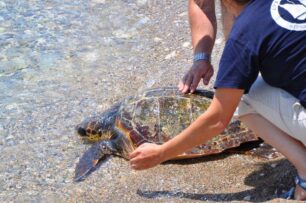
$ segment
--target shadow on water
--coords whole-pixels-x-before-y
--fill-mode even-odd
[[[163,198],[179,198],[192,200],[205,201],[242,201],[259,202],[268,201],[276,198],[285,191],[294,185],[293,178],[296,172],[289,162],[285,159],[280,160],[267,163],[261,163],[259,170],[255,171],[249,175],[245,178],[244,183],[248,186],[252,186],[253,189],[243,191],[235,193],[218,193],[216,190],[216,193],[192,193],[177,191],[170,191],[166,190],[160,191],[154,191],[138,189],[136,193],[140,196],[146,198],[150,199]],[[275,165],[276,167],[271,169],[271,165]]]

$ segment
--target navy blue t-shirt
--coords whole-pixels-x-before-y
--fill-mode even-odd
[[[300,102],[306,109],[306,9],[305,0],[253,0],[246,7],[237,18],[234,24],[225,47],[220,63],[216,81],[215,88],[223,87],[244,89],[246,94],[260,72],[264,80],[272,86],[281,88],[288,92],[300,100]]]

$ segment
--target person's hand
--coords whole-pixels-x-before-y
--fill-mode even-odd
[[[138,148],[130,154],[130,164],[133,169],[137,170],[141,170],[150,168],[155,166],[159,164],[164,161],[163,159],[163,155],[161,147],[161,145],[159,145],[151,143],[145,143],[141,145]]]
[[[204,85],[208,85],[209,81],[213,74],[214,73],[212,65],[211,66],[210,62],[204,60],[200,60],[195,62],[194,62],[192,66],[189,71],[185,74],[183,78],[180,82],[178,88],[179,86],[179,90],[183,93],[187,93],[189,92],[193,93],[196,89],[201,79],[203,79],[203,81]]]

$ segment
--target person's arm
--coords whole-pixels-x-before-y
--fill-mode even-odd
[[[205,113],[204,113],[195,121],[187,128],[178,135],[172,139],[161,145],[151,144],[143,144],[130,154],[130,163],[133,169],[140,170],[150,168],[157,165],[178,155],[191,149],[196,146],[206,142],[222,132],[229,123],[234,112],[239,102],[244,90],[240,89],[225,88],[221,88],[216,90],[215,96],[210,106]]]
[[[189,0],[189,20],[192,38],[192,44],[194,53],[204,52],[211,54],[214,45],[216,34],[217,25],[216,21],[215,10],[215,5],[214,0]]]
[[[215,9],[215,5],[214,0],[189,0],[189,20],[191,31],[192,38],[192,42],[194,54],[200,53],[204,53],[211,54],[214,45],[216,34],[217,25],[216,22]],[[210,79],[213,74],[213,69],[209,61],[205,60],[200,60],[194,63],[190,69],[185,75],[179,84],[179,88],[184,94],[190,91],[194,92],[199,83],[202,78],[205,85],[207,85]]]

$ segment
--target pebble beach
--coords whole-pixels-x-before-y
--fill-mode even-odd
[[[276,159],[266,160],[240,153],[225,153],[201,158],[167,162],[152,169],[141,171],[133,171],[126,160],[116,157],[110,158],[82,182],[77,183],[73,181],[75,166],[81,156],[90,146],[81,141],[75,132],[75,126],[86,117],[103,112],[114,103],[149,88],[165,86],[175,86],[192,64],[192,51],[186,0],[122,0],[118,1],[102,0],[49,0],[1,0],[0,5],[0,173],[0,202],[163,202],[285,202],[277,196],[294,186],[293,179],[296,173],[294,169],[282,155]],[[212,62],[216,73],[224,45],[219,0],[217,4],[218,33],[212,56]],[[200,88],[213,89],[214,78],[207,87],[201,84]]]

